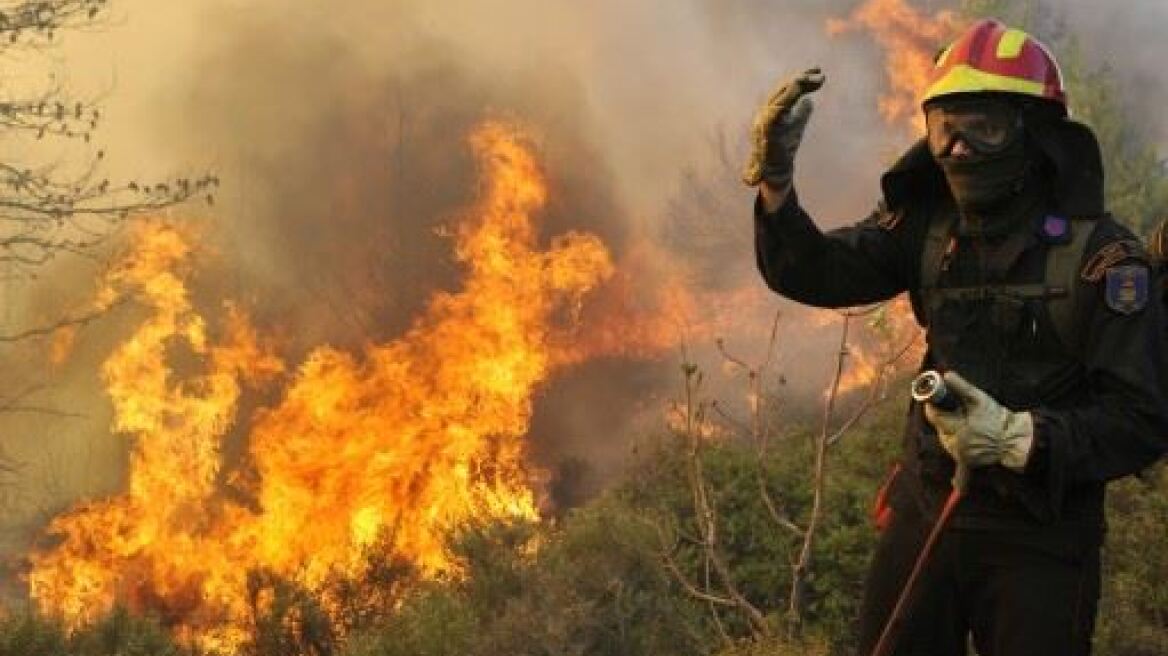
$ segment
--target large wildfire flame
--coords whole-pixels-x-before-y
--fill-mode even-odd
[[[605,247],[593,236],[572,233],[556,238],[546,252],[538,249],[533,219],[548,194],[536,161],[515,128],[489,121],[469,138],[485,178],[480,200],[466,214],[455,234],[455,254],[467,271],[462,290],[433,297],[425,313],[403,337],[356,354],[320,347],[292,374],[279,404],[255,417],[248,444],[252,475],[235,477],[233,493],[226,495],[220,445],[236,418],[242,386],[279,377],[284,365],[263,347],[241,312],[232,310],[217,342],[189,298],[183,276],[191,268],[192,236],[175,227],[152,222],[138,226],[135,249],[107,275],[98,303],[105,306],[131,296],[150,309],[152,314],[107,361],[102,372],[115,408],[114,430],[132,438],[129,490],[122,496],[85,503],[50,523],[57,545],[32,556],[29,591],[41,608],[76,625],[104,614],[117,602],[158,612],[182,635],[205,647],[229,649],[246,637],[247,571],[268,570],[312,588],[333,573],[357,573],[367,549],[378,544],[430,574],[453,566],[442,545],[445,528],[476,518],[536,516],[538,504],[523,440],[532,412],[533,393],[558,364],[579,359],[555,347],[581,298],[613,272]],[[203,373],[185,377],[171,367],[177,350],[190,354]]]

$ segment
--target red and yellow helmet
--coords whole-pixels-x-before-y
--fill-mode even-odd
[[[1067,103],[1062,76],[1056,61],[1045,46],[1026,32],[1008,27],[997,20],[985,19],[976,23],[968,29],[937,58],[924,99],[924,103],[953,94],[976,93],[1003,93],[1021,95],[1048,101],[1057,105],[1066,113]]]

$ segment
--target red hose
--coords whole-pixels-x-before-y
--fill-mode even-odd
[[[904,619],[904,615],[918,579],[929,559],[939,537],[963,495],[967,473],[963,471],[964,467],[960,467],[953,488],[949,495],[920,552],[909,577],[906,581],[871,656],[888,656],[894,645]]]

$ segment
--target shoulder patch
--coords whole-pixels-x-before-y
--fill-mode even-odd
[[[1143,265],[1125,265],[1111,267],[1106,270],[1105,302],[1109,308],[1121,314],[1129,315],[1141,310],[1146,306],[1149,296],[1149,268]]]
[[[1089,257],[1081,272],[1081,276],[1084,281],[1095,283],[1099,282],[1110,269],[1120,262],[1127,259],[1137,259],[1143,262],[1147,262],[1147,255],[1142,243],[1133,239],[1124,239],[1107,244]]]

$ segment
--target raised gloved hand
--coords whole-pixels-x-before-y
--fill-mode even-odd
[[[744,169],[742,179],[746,185],[755,186],[765,181],[774,195],[785,198],[791,189],[794,170],[794,158],[813,108],[812,102],[804,96],[817,90],[824,84],[825,77],[819,68],[812,68],[786,81],[777,88],[756,114],[751,133],[752,151]]]
[[[1029,412],[1014,412],[1004,407],[983,391],[952,371],[944,373],[944,381],[949,390],[961,400],[961,407],[953,411],[946,411],[926,402],[924,409],[925,416],[936,429],[942,445],[957,462],[972,467],[980,467],[998,464],[1019,472],[1025,468],[1033,441],[1033,419]]]

